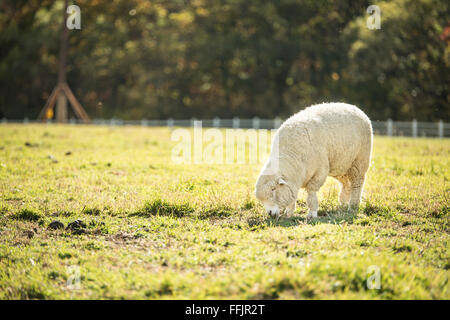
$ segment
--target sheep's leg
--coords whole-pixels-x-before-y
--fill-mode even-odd
[[[307,196],[307,203],[309,210],[307,216],[307,218],[315,218],[317,217],[318,205],[317,193],[316,192],[311,190],[307,190],[308,195]]]
[[[362,192],[363,187],[362,186],[362,182],[360,185],[359,183],[357,184],[352,186],[350,198],[350,209],[353,210],[357,210],[359,206]]]
[[[357,210],[359,206],[365,178],[365,171],[363,174],[357,167],[353,167],[351,170],[350,180],[351,184],[350,199],[349,203],[351,211],[352,210]]]
[[[347,176],[339,176],[341,177],[337,177],[337,179],[341,184],[341,188],[339,196],[339,201],[341,205],[348,205],[350,200],[351,190],[352,190],[350,181],[349,180]]]
[[[285,213],[286,211],[286,216],[289,217],[293,214],[296,208],[296,204],[295,200],[292,204],[287,207]]]
[[[368,170],[370,163],[370,151],[363,153],[357,158],[350,169],[347,174],[351,185],[350,198],[349,204],[351,210],[357,210],[359,206],[362,192],[365,180],[366,173]]]
[[[307,183],[306,189],[308,194],[307,199],[307,203],[309,210],[307,217],[310,218],[310,217],[314,218],[317,217],[318,205],[317,192],[320,188],[325,182],[329,172],[327,167],[317,172],[311,180]]]

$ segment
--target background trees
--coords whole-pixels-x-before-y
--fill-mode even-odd
[[[91,117],[118,117],[126,119],[176,118],[245,117],[285,117],[311,103],[338,100],[360,105],[372,118],[382,120],[388,117],[398,120],[415,118],[422,120],[449,119],[449,105],[450,27],[448,23],[449,5],[446,0],[400,0],[375,2],[381,9],[381,30],[368,30],[366,25],[368,1],[295,0],[193,0],[189,1],[161,0],[154,1],[134,0],[81,0],[73,2],[81,7],[82,30],[71,30],[68,81]],[[0,5],[0,117],[15,118],[36,117],[56,82],[58,46],[62,1],[3,0]]]

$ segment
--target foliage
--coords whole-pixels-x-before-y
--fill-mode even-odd
[[[80,0],[75,2],[81,9],[82,29],[70,31],[69,83],[91,117],[118,117],[128,119],[173,118],[254,117],[285,117],[310,104],[326,101],[343,101],[359,105],[375,120],[395,119],[449,120],[449,49],[448,0],[411,0],[377,1],[381,9],[381,30],[369,30],[366,26],[368,1],[260,0],[181,1],[107,0]],[[3,0],[0,7],[0,118],[35,118],[55,85],[63,1]]]

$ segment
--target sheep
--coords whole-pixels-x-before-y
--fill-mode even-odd
[[[295,211],[296,201],[300,188],[305,188],[307,193],[308,218],[316,218],[318,209],[317,193],[329,175],[339,181],[341,185],[339,200],[341,204],[352,210],[358,209],[366,175],[371,159],[373,134],[371,123],[368,117],[358,107],[344,103],[324,103],[311,106],[295,114],[285,121],[275,134],[269,157],[261,171],[256,183],[255,192],[256,197],[263,205],[270,216],[278,219],[283,210],[289,216]]]

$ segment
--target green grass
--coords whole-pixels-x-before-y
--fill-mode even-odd
[[[449,299],[450,247],[449,242],[450,140],[375,137],[373,158],[360,211],[354,214],[346,213],[337,205],[338,184],[330,178],[320,192],[320,218],[307,222],[304,192],[300,192],[297,212],[293,217],[276,221],[269,218],[253,196],[254,185],[261,165],[178,165],[171,162],[172,143],[169,128],[113,127],[38,125],[0,125],[0,299],[209,299]],[[377,266],[381,273],[381,289],[367,289],[370,266]],[[59,220],[66,226],[79,218],[87,226],[52,230],[47,227],[51,221]],[[69,289],[67,282],[74,267],[79,267],[80,289]]]

